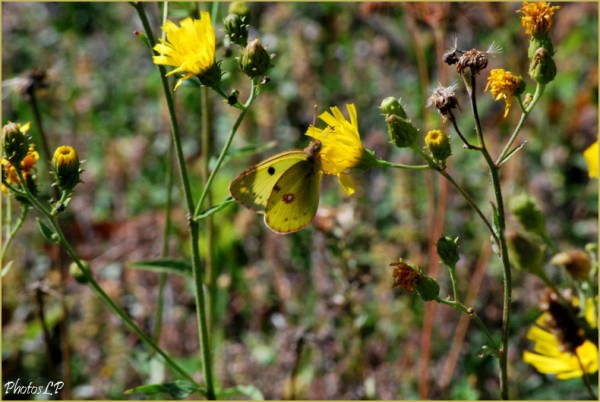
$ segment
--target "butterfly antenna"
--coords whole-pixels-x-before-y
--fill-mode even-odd
[[[316,116],[318,108],[318,106],[316,103],[314,106],[313,115],[312,126],[314,127],[316,123]]]

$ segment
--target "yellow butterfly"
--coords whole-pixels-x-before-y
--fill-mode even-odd
[[[244,171],[230,183],[229,189],[232,196],[236,201],[248,208],[265,214],[265,223],[273,231],[283,234],[297,231],[310,224],[318,209],[322,171],[317,156],[321,148],[321,142],[316,140],[303,150],[294,150],[278,154]]]

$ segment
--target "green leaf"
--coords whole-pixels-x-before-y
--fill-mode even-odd
[[[45,238],[49,241],[53,243],[57,243],[59,242],[58,237],[52,229],[44,223],[41,219],[37,218],[37,222],[40,229]]]
[[[227,196],[222,203],[209,208],[206,210],[200,213],[195,219],[196,221],[207,218],[209,216],[223,209],[229,205],[230,204],[234,202],[233,198],[231,196]]]
[[[131,268],[143,270],[160,273],[175,274],[185,276],[192,276],[192,267],[188,262],[180,260],[170,259],[157,259],[153,260],[145,260],[126,264]]]
[[[152,46],[147,36],[143,32],[135,31],[134,30],[134,34],[139,38],[140,38],[147,48],[152,49]]]
[[[124,392],[126,395],[137,394],[152,395],[161,394],[165,394],[169,395],[175,399],[183,399],[195,392],[205,394],[204,388],[195,385],[185,380],[177,380],[171,383],[157,384],[143,385],[135,388],[129,389]]]
[[[3,277],[8,274],[12,266],[14,261],[12,260],[11,260],[4,266],[1,273],[1,277]]]
[[[237,386],[223,390],[217,391],[217,398],[220,399],[232,398],[240,396],[245,396],[253,400],[264,400],[264,397],[261,391],[253,385],[237,385]]]

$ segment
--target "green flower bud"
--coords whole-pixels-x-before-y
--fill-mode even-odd
[[[459,260],[459,256],[457,243],[457,239],[453,240],[447,236],[441,236],[437,243],[437,251],[438,255],[441,259],[444,264],[450,267],[454,267]]]
[[[265,75],[271,66],[271,58],[258,39],[255,39],[247,45],[243,51],[239,61],[241,70],[250,77],[253,78]]]
[[[88,282],[88,276],[82,270],[76,262],[72,262],[69,267],[69,272],[72,277],[79,283],[84,284]],[[89,268],[89,264],[87,262],[83,261],[83,265],[84,265],[89,275],[91,272]]]
[[[404,110],[400,103],[400,99],[397,99],[393,97],[386,97],[382,102],[380,108],[385,115],[395,115],[405,119],[408,117]]]
[[[20,124],[10,122],[3,127],[3,136],[4,150],[6,155],[6,159],[14,166],[20,166],[21,162],[29,152],[29,138],[22,129]]]
[[[425,138],[425,142],[433,157],[440,162],[445,163],[445,160],[452,154],[451,147],[448,136],[440,130],[433,130],[429,131]]]
[[[541,84],[546,84],[554,80],[557,72],[556,66],[552,58],[552,54],[547,49],[540,47],[535,52],[534,56],[531,60],[529,70],[530,76],[536,81]]]
[[[248,33],[249,29],[249,25],[244,22],[246,18],[236,14],[229,14],[224,20],[225,31],[233,43],[235,43],[243,47],[247,46]]]
[[[235,14],[243,18],[248,22],[250,17],[250,10],[247,4],[243,1],[235,1],[230,3],[228,10],[228,14]]]
[[[411,146],[417,138],[419,133],[416,127],[413,126],[410,119],[407,119],[394,114],[386,115],[386,121],[388,128],[388,133],[391,143],[398,147],[402,148]]]
[[[60,146],[55,151],[52,162],[54,172],[56,179],[56,184],[61,190],[70,191],[80,182],[80,163],[78,155],[74,148],[70,146]]]
[[[417,282],[416,288],[419,295],[423,301],[428,301],[435,300],[439,295],[440,287],[436,280],[428,276],[422,275]]]
[[[220,65],[220,61],[213,64],[212,67],[199,77],[200,83],[210,88],[219,88],[222,76]]]
[[[544,275],[543,269],[544,257],[544,248],[536,241],[534,236],[525,232],[519,232],[516,231],[507,233],[507,239],[510,261],[515,268],[535,274],[541,277]]]
[[[543,32],[532,36],[530,40],[528,51],[528,57],[530,60],[534,58],[536,52],[539,48],[543,48],[547,50],[552,56],[554,53],[553,45],[547,32]]]
[[[511,211],[522,226],[526,230],[537,234],[544,235],[546,234],[545,217],[543,213],[537,204],[534,198],[526,194],[523,194],[516,197],[512,198],[509,205]]]

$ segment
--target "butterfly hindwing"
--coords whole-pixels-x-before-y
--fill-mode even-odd
[[[297,164],[306,162],[311,156],[301,150],[296,150],[278,154],[256,165],[249,168],[240,174],[230,185],[230,192],[233,198],[244,206],[259,212],[264,212],[273,189],[284,173]]]
[[[312,156],[305,160],[298,162],[284,172],[274,186],[266,204],[265,215],[265,222],[269,228],[279,233],[288,233],[296,231],[310,224],[318,208],[320,192],[321,170]]]

